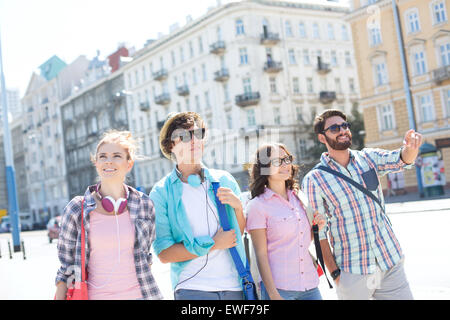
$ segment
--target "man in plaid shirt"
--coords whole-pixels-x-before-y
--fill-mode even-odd
[[[312,208],[327,217],[328,223],[321,231],[319,235],[325,263],[337,286],[338,299],[413,299],[412,294],[403,269],[403,253],[386,214],[376,201],[348,182],[334,174],[315,167],[304,178],[302,188],[307,195]],[[422,136],[410,129],[406,134],[402,148],[392,151],[368,148],[359,151],[351,150],[352,137],[346,115],[338,110],[329,109],[315,118],[314,129],[320,142],[326,145],[328,152],[323,153],[320,160],[320,165],[341,173],[366,188],[384,204],[384,198],[378,178],[390,172],[396,172],[411,167],[418,154]],[[332,254],[330,243],[333,248]],[[327,238],[328,233],[330,244]]]

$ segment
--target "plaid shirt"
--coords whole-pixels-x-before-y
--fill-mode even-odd
[[[137,278],[141,289],[143,299],[163,299],[160,291],[151,272],[151,245],[155,236],[155,214],[153,204],[149,197],[127,185],[129,191],[128,202],[128,208],[132,222],[135,226],[134,258]],[[77,196],[71,200],[64,210],[61,222],[61,228],[57,245],[58,255],[61,265],[57,273],[56,282],[62,281],[67,283],[75,279],[81,282],[81,205],[83,197]],[[86,248],[85,266],[87,270],[90,254],[90,248],[88,239],[89,231],[89,213],[96,208],[96,203],[94,198],[91,193],[95,190],[95,186],[91,186],[87,188],[84,196],[84,213],[83,218],[85,230]]]
[[[376,264],[383,270],[387,270],[393,267],[401,258],[403,254],[400,245],[393,232],[389,219],[382,211],[379,205],[369,197],[353,186],[332,174],[319,169],[313,169],[305,177],[302,184],[302,189],[307,195],[312,209],[319,212],[327,218],[327,225],[320,231],[320,240],[326,239],[329,231],[331,245],[333,249],[336,262],[341,270],[356,274],[370,274],[375,272]],[[320,164],[342,173],[366,187],[361,173],[374,169],[379,177],[391,172],[400,171],[404,168],[411,168],[413,165],[406,165],[400,158],[401,149],[393,151],[389,151],[378,149],[367,148],[360,151],[350,150],[350,161],[346,169],[329,157],[327,152],[322,154]],[[384,198],[380,182],[374,193],[381,201],[384,207]]]

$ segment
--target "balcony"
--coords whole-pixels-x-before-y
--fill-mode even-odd
[[[215,72],[214,73],[214,80],[220,82],[224,82],[228,80],[229,78],[229,72],[227,68],[221,68],[221,69]]]
[[[281,62],[269,61],[267,61],[264,66],[264,71],[268,73],[277,73],[281,71],[283,69],[282,64]]]
[[[329,73],[331,70],[330,65],[322,62],[320,57],[318,57],[317,70],[318,73],[323,75]]]
[[[239,95],[238,94],[235,98],[235,104],[241,107],[244,107],[258,104],[260,100],[260,93],[258,92],[246,92],[246,93]]]
[[[433,70],[432,75],[433,73],[433,81],[437,84],[439,84],[444,81],[450,79],[450,65],[449,65]]]
[[[319,99],[322,104],[327,104],[332,103],[335,99],[336,101],[336,92],[334,91],[321,91],[319,94]]]
[[[161,120],[163,121],[157,121],[157,126],[158,130],[161,130],[165,122],[165,120]]]
[[[155,97],[155,103],[159,105],[166,105],[170,103],[171,101],[170,95],[171,94],[165,93],[162,94]]]
[[[190,93],[189,86],[185,84],[186,85],[184,85],[177,87],[177,91],[179,96],[188,96]]]
[[[210,45],[210,53],[216,54],[220,55],[224,53],[226,49],[225,42],[223,41],[218,41]]]
[[[168,76],[168,72],[167,69],[162,68],[158,71],[153,73],[153,79],[157,81],[162,81],[166,80]]]
[[[150,109],[150,104],[147,100],[146,102],[141,102],[140,105],[140,110],[144,112],[149,111]]]
[[[279,34],[278,33],[264,32],[265,33],[261,34],[260,43],[264,45],[273,45],[277,44],[280,40]]]

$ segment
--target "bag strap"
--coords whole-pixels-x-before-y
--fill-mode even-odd
[[[314,239],[314,243],[316,252],[317,259],[318,259],[321,266],[322,270],[329,285],[330,290],[334,288],[329,280],[327,275],[325,266],[319,238],[319,232],[318,225],[314,224],[312,227]]]
[[[340,172],[334,170],[328,167],[322,165],[315,167],[318,169],[325,171],[338,177],[344,180],[352,185],[369,197],[373,200],[379,205],[383,212],[385,214],[385,210],[380,200],[371,192],[366,188]]]
[[[86,280],[85,261],[85,231],[83,218],[84,212],[84,197],[81,204],[81,266],[82,282],[85,282]]]
[[[249,269],[249,264],[246,258],[247,269],[243,264],[239,254],[235,246],[229,249],[229,250],[237,270],[239,275],[243,281],[244,285],[250,282],[254,282]],[[219,182],[212,182],[216,203],[218,211],[219,217],[220,222],[224,231],[228,231],[231,229],[224,204],[221,203],[217,195],[217,191],[220,186]]]

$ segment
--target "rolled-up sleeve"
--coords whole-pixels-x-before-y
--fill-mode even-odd
[[[401,171],[404,169],[409,169],[413,167],[414,163],[410,164],[406,164],[401,158],[401,148],[393,151],[376,148],[364,148],[362,151],[376,167],[380,177],[388,173],[393,173]]]

